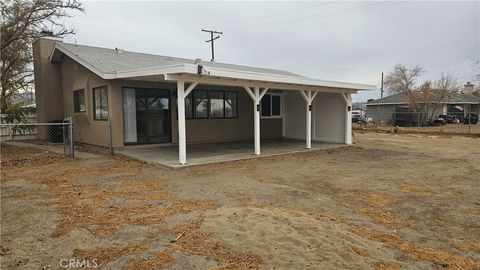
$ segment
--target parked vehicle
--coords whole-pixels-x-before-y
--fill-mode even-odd
[[[437,126],[439,126],[447,124],[447,119],[446,115],[442,115],[444,116],[443,118],[441,114],[436,120],[435,118],[432,122],[432,125]]]
[[[449,114],[447,115],[439,115],[439,118],[441,118],[445,120],[448,124],[458,123],[458,121],[454,115]]]
[[[364,112],[361,110],[353,110],[352,113],[352,123],[357,123],[364,118]]]
[[[462,123],[466,125],[471,124],[477,124],[479,122],[479,118],[477,114],[478,113],[466,113],[464,117],[464,122]]]

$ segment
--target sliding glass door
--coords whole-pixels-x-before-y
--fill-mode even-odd
[[[171,122],[170,99],[170,91],[166,90],[131,88],[123,88],[123,95],[124,117],[124,134],[125,144],[140,144],[163,143],[171,142]]]

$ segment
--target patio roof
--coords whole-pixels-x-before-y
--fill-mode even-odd
[[[172,75],[179,76],[186,81],[196,81],[200,78],[206,83],[242,86],[256,86],[283,89],[300,90],[300,88],[314,90],[333,88],[346,90],[342,92],[354,93],[359,90],[372,90],[376,87],[372,85],[314,79],[305,77],[297,74],[281,70],[237,65],[165,56],[125,51],[116,49],[111,49],[57,42],[54,47],[50,57],[50,61],[59,61],[63,55],[68,56],[96,74],[103,79],[128,79],[160,81],[167,80],[177,81],[178,77],[173,78]]]

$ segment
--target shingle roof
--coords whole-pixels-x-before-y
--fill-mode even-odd
[[[470,94],[451,92],[443,99],[441,103],[457,104],[468,103],[480,103],[480,98]],[[370,105],[391,104],[408,104],[407,97],[408,95],[405,93],[399,93],[397,94],[391,95],[380,99],[368,101],[366,106]],[[432,101],[436,99],[432,96]]]
[[[126,51],[119,53],[114,49],[103,48],[59,42],[56,45],[62,47],[104,73],[120,72],[124,72],[142,69],[162,67],[178,64],[194,64],[195,60],[189,59],[150,54]],[[253,67],[206,61],[202,61],[201,64],[206,67],[215,67],[233,69],[244,71],[264,73],[278,75],[300,77],[304,77],[297,74],[281,70]]]

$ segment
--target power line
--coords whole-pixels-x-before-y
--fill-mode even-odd
[[[241,24],[245,24],[245,23],[249,24],[253,21],[262,20],[268,18],[275,17],[281,15],[283,15],[289,13],[301,11],[306,9],[310,9],[316,7],[330,5],[336,3],[334,2],[327,2],[329,3],[325,3],[313,5],[306,7],[299,8],[291,10],[288,10],[281,12],[255,18],[246,19],[234,21],[225,24],[219,25],[219,27],[223,27],[232,25]]]
[[[334,10],[328,11],[323,13],[306,16],[289,18],[285,20],[281,20],[277,23],[271,24],[266,24],[258,26],[249,27],[249,29],[256,29],[261,28],[272,27],[280,25],[287,24],[302,22],[310,20],[321,19],[325,18],[339,15],[343,15],[358,12],[360,12],[373,9],[392,5],[401,3],[405,2],[399,2],[392,1],[380,4],[376,3],[375,4],[358,7],[353,7],[344,9]],[[235,29],[240,27],[233,27],[229,29]]]
[[[214,54],[214,40],[219,39],[220,37],[219,35],[223,34],[223,32],[221,32],[214,30],[210,30],[202,29],[203,32],[207,32],[210,33],[210,40],[205,41],[208,43],[209,41],[211,44],[211,52],[212,56],[211,60],[212,62],[215,61]],[[218,36],[214,37],[214,34],[219,34]]]

